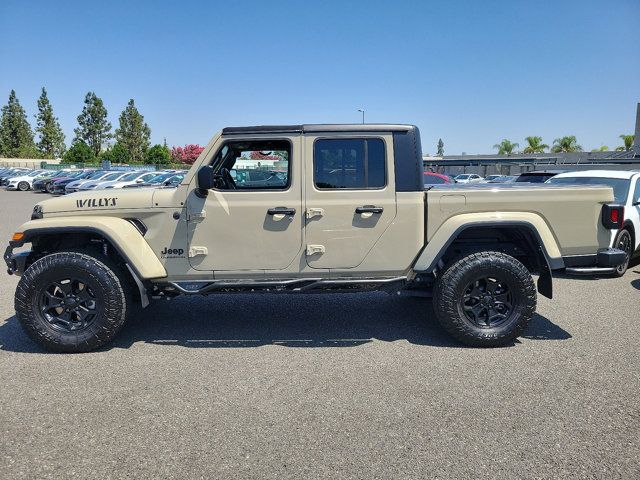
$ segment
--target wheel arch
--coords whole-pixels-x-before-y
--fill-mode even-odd
[[[441,265],[462,254],[482,250],[492,250],[501,251],[517,258],[532,272],[539,273],[538,286],[538,292],[552,299],[552,270],[564,268],[564,263],[561,256],[553,256],[552,253],[560,254],[554,239],[550,239],[550,231],[540,233],[538,225],[525,220],[498,220],[492,219],[465,222],[455,227],[448,235],[446,241],[438,243],[435,235],[432,240],[436,242],[435,246],[431,241],[425,248],[414,265],[414,271],[433,272]],[[547,237],[545,241],[543,235]]]
[[[11,246],[15,248],[31,242],[37,249],[45,250],[49,247],[54,249],[60,245],[66,246],[82,246],[94,240],[105,242],[129,267],[140,280],[166,277],[166,270],[136,227],[126,220],[112,217],[92,217],[88,218],[68,217],[56,217],[49,219],[39,219],[25,223],[19,230],[23,235],[20,240],[11,242]]]

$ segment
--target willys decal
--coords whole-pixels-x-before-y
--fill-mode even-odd
[[[82,199],[76,200],[77,208],[87,208],[110,207],[115,207],[117,203],[117,197],[107,197],[103,198]]]

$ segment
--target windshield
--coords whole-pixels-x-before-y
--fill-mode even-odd
[[[115,172],[106,176],[101,180],[106,181],[110,181],[118,179],[122,174],[121,172]]]
[[[629,179],[592,177],[553,177],[546,183],[558,185],[603,185],[612,187],[614,192],[614,198],[617,203],[626,203],[630,183]]]
[[[467,179],[471,176],[467,174],[462,174],[457,176],[456,175],[455,179]]]
[[[105,175],[105,172],[101,171],[96,171],[98,172],[94,172],[87,178],[92,180],[94,179],[98,179]]]
[[[123,181],[131,181],[136,179],[141,174],[138,172],[134,172],[129,174],[128,174],[121,178],[120,180]]]
[[[162,174],[159,174],[155,176],[148,181],[148,183],[154,183],[152,184],[161,183],[165,180],[173,176],[173,173],[166,173]]]

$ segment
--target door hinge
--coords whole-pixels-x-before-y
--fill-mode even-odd
[[[306,255],[309,256],[316,254],[321,254],[325,253],[326,250],[324,245],[307,245],[306,250]]]
[[[205,255],[204,256],[208,255],[208,248],[203,246],[194,246],[189,248],[188,256],[191,258],[201,255]]]
[[[206,218],[206,211],[204,210],[200,212],[194,212],[188,213],[188,221],[200,221]]]
[[[316,216],[323,216],[324,214],[324,209],[322,208],[307,208],[306,213],[306,218],[308,219],[312,218]]]

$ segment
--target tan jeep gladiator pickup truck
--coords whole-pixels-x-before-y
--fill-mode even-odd
[[[624,261],[624,252],[608,248],[612,229],[620,228],[623,208],[613,204],[612,188],[526,185],[469,185],[424,189],[419,129],[409,125],[294,125],[226,128],[214,136],[178,187],[78,193],[44,201],[35,206],[31,220],[19,227],[4,255],[10,273],[21,275],[15,298],[17,317],[28,334],[49,350],[69,352],[90,351],[111,341],[137,306],[145,307],[151,299],[184,295],[244,292],[295,293],[381,291],[431,297],[440,324],[461,342],[474,346],[507,345],[523,332],[536,308],[536,290],[531,273],[538,274],[538,292],[552,297],[552,271],[569,267],[616,266]],[[31,243],[31,250],[14,254],[13,249]]]

